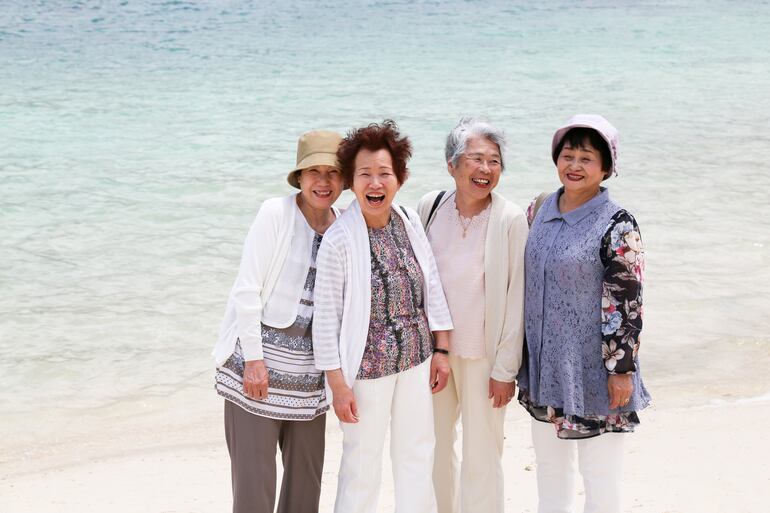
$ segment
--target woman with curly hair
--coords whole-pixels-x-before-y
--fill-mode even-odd
[[[411,145],[391,120],[350,131],[339,147],[338,157],[345,183],[355,195],[355,200],[326,233],[318,254],[313,339],[316,367],[324,370],[343,433],[343,449],[335,507],[335,513],[376,512],[385,436],[390,426],[390,444],[395,492],[395,509],[400,513],[435,513],[436,506],[431,477],[435,443],[431,394],[445,388],[449,371],[446,353],[451,320],[433,256],[417,213],[392,202],[408,174],[406,163],[411,155]]]
[[[545,198],[538,210],[533,203],[529,211],[531,227],[525,253],[525,326],[527,357],[519,373],[520,402],[532,416],[532,437],[536,455],[539,513],[572,513],[575,476],[579,468],[585,487],[585,513],[620,513],[624,433],[632,432],[639,423],[637,412],[647,406],[651,399],[641,379],[638,354],[642,324],[642,276],[645,258],[636,218],[612,200],[602,182],[618,171],[618,131],[603,117],[596,115],[577,115],[556,131],[552,141],[552,155],[562,187]]]

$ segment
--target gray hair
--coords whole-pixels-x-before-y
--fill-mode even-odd
[[[445,149],[445,153],[446,161],[454,166],[456,166],[460,156],[465,152],[467,146],[467,142],[470,137],[479,137],[484,138],[496,144],[500,150],[502,168],[505,169],[505,154],[507,142],[504,131],[494,126],[487,121],[481,118],[467,117],[463,117],[450,132],[447,138]]]

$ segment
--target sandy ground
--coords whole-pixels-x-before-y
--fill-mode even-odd
[[[223,439],[220,400],[210,392],[191,391],[162,401],[147,401],[73,415],[67,425],[56,427],[62,435],[40,440],[40,424],[48,420],[40,416],[26,434],[16,435],[20,442],[0,453],[0,513],[60,513],[94,511],[121,513],[212,513],[230,510],[229,461]],[[770,500],[770,394],[751,398],[719,400],[696,406],[687,406],[684,400],[659,402],[643,414],[639,432],[626,436],[625,511],[637,513],[665,513],[708,512],[753,513],[768,511]],[[529,435],[529,419],[519,406],[511,406],[507,412],[504,462],[506,477],[506,512],[536,512],[534,457]],[[332,512],[342,436],[332,413],[327,420],[327,450],[320,511]],[[392,483],[388,461],[384,462],[379,512],[393,511]],[[194,413],[179,406],[196,404]]]

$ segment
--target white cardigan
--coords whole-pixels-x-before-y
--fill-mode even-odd
[[[326,232],[317,256],[317,270],[314,296],[313,343],[316,366],[319,370],[332,370],[341,368],[347,385],[352,387],[359,370],[367,339],[371,312],[371,263],[370,246],[367,227],[358,202],[354,200]],[[391,214],[402,216],[409,240],[425,280],[425,311],[431,331],[451,330],[453,326],[433,255],[416,212],[410,209],[408,218],[394,202]]]
[[[284,197],[268,199],[262,203],[252,224],[245,241],[238,275],[229,295],[224,318],[220,326],[219,338],[212,353],[218,367],[232,355],[239,338],[245,360],[263,360],[261,328],[262,323],[278,328],[288,327],[295,321],[308,270],[307,266],[284,266],[289,252],[306,251],[309,266],[312,246],[302,237],[294,238],[298,216],[302,216],[297,205],[297,193]],[[281,294],[273,294],[277,284],[281,286]]]
[[[486,234],[484,263],[485,281],[485,350],[488,361],[492,368],[491,377],[501,382],[513,382],[521,364],[524,333],[524,252],[529,231],[525,211],[496,193],[492,191],[491,211]],[[439,191],[434,191],[425,195],[420,201],[417,209],[427,232],[430,228],[428,217]],[[442,208],[455,191],[450,190],[443,197],[438,207]]]

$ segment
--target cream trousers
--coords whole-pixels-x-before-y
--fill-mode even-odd
[[[553,425],[532,419],[532,438],[536,456],[538,493],[538,513],[574,513],[575,480],[578,470],[582,476],[585,490],[584,513],[621,513],[621,494],[623,455],[623,442],[626,435],[621,433],[608,433],[592,438],[577,440],[566,440],[558,439]]]
[[[504,417],[506,408],[492,408],[492,400],[488,398],[488,388],[491,369],[486,358],[470,359],[450,355],[449,361],[452,372],[446,388],[434,396],[434,414],[436,438],[436,451],[433,478],[439,513],[504,513],[504,492],[502,463]],[[462,457],[461,464],[456,449],[458,418],[462,423]]]
[[[390,425],[390,450],[394,483],[395,513],[437,513],[431,477],[435,442],[433,427],[432,397],[429,381],[430,358],[425,362],[402,373],[369,380],[355,380],[353,390],[358,410],[359,423],[341,423],[343,434],[343,450],[334,513],[373,513],[377,511],[382,468],[382,453],[387,430]]]

